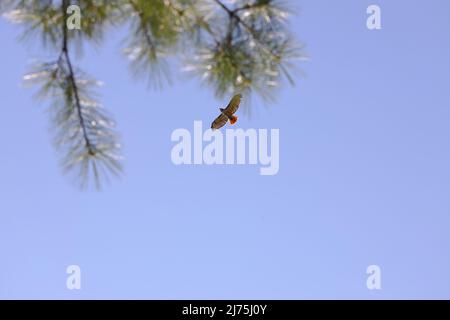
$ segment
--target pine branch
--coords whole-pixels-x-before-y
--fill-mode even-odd
[[[31,72],[23,77],[28,82],[42,84],[39,94],[40,97],[53,99],[53,104],[51,109],[54,126],[56,130],[55,139],[55,145],[59,150],[63,149],[65,154],[62,160],[62,165],[66,172],[79,172],[78,178],[81,186],[86,187],[93,176],[96,188],[100,189],[103,181],[109,179],[109,174],[118,175],[122,172],[119,152],[120,146],[116,135],[112,128],[113,123],[97,102],[90,97],[90,87],[96,83],[92,80],[86,79],[80,71],[75,69],[69,51],[69,42],[71,38],[66,25],[68,0],[63,0],[60,5],[60,15],[58,19],[60,30],[60,46],[58,58],[55,62],[45,63],[39,65]]]
[[[67,20],[67,12],[66,8],[70,5],[68,0],[63,0],[62,4],[63,20],[62,31],[63,29],[62,50],[61,54],[64,55],[69,71],[69,80],[73,90],[75,100],[75,104],[77,111],[78,118],[80,123],[80,127],[82,128],[83,136],[86,146],[90,155],[95,156],[95,151],[89,138],[86,127],[84,118],[82,114],[82,109],[80,101],[79,90],[76,82],[74,73],[68,50],[68,39],[66,22]],[[61,63],[61,57],[57,62]]]
[[[155,46],[151,37],[150,32],[147,27],[143,11],[139,8],[136,2],[132,0],[128,0],[133,9],[138,15],[140,20],[140,25],[143,31],[143,33],[148,45],[153,51],[155,50]]]
[[[231,20],[235,19],[238,23],[242,25],[261,48],[263,50],[274,58],[276,59],[280,59],[280,56],[275,54],[261,41],[257,35],[256,31],[252,28],[244,21],[241,18],[238,14],[239,11],[251,9],[257,5],[248,5],[232,10],[227,7],[222,1],[218,0],[214,0],[220,7],[226,11],[229,16],[230,21]]]
[[[78,49],[87,40],[99,43],[106,26],[126,25],[130,27],[125,51],[131,60],[130,67],[136,76],[147,76],[151,85],[161,87],[164,79],[170,83],[169,67],[173,57],[182,57],[186,69],[207,83],[218,97],[235,92],[242,92],[247,96],[254,91],[265,100],[271,100],[275,90],[284,78],[293,85],[293,78],[290,74],[294,66],[291,61],[299,57],[302,49],[298,47],[286,28],[285,19],[290,10],[277,0],[234,1],[230,6],[222,0],[66,0],[55,1],[11,0],[0,0],[0,12],[10,11],[5,16],[25,26],[24,35],[29,38],[38,34],[44,44],[51,44],[50,48],[59,54],[57,61],[40,64],[34,71],[24,77],[29,81],[41,84],[40,95],[53,99],[53,120],[57,130],[56,145],[66,151],[62,166],[68,171],[79,170],[83,183],[93,174],[97,184],[103,175],[121,173],[121,167],[118,140],[109,117],[96,101],[92,99],[90,89],[95,83],[84,75],[74,64],[72,48]],[[67,15],[66,10],[69,3],[79,5],[82,13],[81,30],[69,32],[66,27]]]

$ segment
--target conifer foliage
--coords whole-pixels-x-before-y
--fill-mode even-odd
[[[108,177],[122,174],[121,144],[111,116],[96,99],[96,88],[102,83],[92,78],[76,66],[76,54],[83,45],[91,43],[99,45],[106,34],[116,27],[124,27],[129,29],[124,52],[130,63],[130,69],[136,77],[145,79],[151,87],[160,88],[172,82],[173,65],[181,65],[184,72],[198,78],[213,90],[215,95],[221,99],[238,91],[247,96],[253,93],[268,101],[273,99],[277,88],[284,82],[293,84],[293,77],[290,72],[295,69],[295,60],[302,57],[302,48],[288,30],[287,20],[293,11],[284,0],[39,0],[1,0],[0,12],[10,20],[23,26],[22,39],[39,38],[43,45],[55,58],[51,61],[42,61],[23,77],[28,82],[38,85],[38,96],[51,102],[50,112],[52,124],[55,129],[55,144],[62,155],[62,165],[67,172],[74,174],[82,187],[87,187],[92,181],[98,189]],[[66,24],[71,12],[66,9],[72,5],[78,6],[81,12],[80,29],[69,30]]]

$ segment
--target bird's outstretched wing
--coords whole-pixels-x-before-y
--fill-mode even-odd
[[[222,127],[227,123],[228,119],[227,115],[221,114],[212,122],[211,127],[211,129],[218,129]]]
[[[238,109],[242,98],[242,95],[240,94],[236,94],[230,101],[228,105],[225,109],[225,112],[230,115],[234,114]]]

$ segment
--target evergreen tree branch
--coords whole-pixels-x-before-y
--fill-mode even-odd
[[[276,59],[280,59],[279,55],[275,54],[268,48],[267,48],[266,44],[261,41],[257,35],[257,32],[244,21],[241,18],[238,13],[240,11],[251,9],[251,8],[256,7],[256,4],[250,5],[245,5],[242,7],[237,8],[232,10],[227,7],[221,0],[214,0],[220,7],[226,11],[229,16],[230,21],[231,20],[235,19],[240,25],[242,25],[245,29],[258,44],[261,48],[261,49],[272,56]]]
[[[58,22],[60,32],[54,33],[60,36],[60,46],[58,58],[55,62],[45,63],[39,65],[31,72],[23,77],[28,82],[42,84],[38,95],[44,98],[50,97],[53,101],[52,108],[50,109],[55,129],[55,145],[59,150],[63,150],[65,154],[62,159],[62,165],[66,172],[78,172],[77,176],[81,187],[86,187],[93,177],[96,188],[100,189],[103,181],[109,181],[109,174],[118,175],[122,172],[121,157],[119,153],[120,145],[116,134],[113,129],[114,123],[97,102],[91,98],[91,87],[99,82],[85,78],[80,71],[76,70],[71,59],[69,47],[69,41],[75,38],[70,36],[66,25],[69,0],[62,0],[60,4]]]
[[[69,5],[69,0],[63,0],[62,4],[63,22],[62,27],[63,33],[62,46],[62,50],[61,54],[65,56],[65,61],[67,64],[69,73],[68,75],[69,81],[74,93],[75,104],[80,125],[83,133],[83,137],[87,148],[90,155],[95,155],[95,151],[89,138],[86,127],[84,118],[82,113],[82,109],[80,100],[79,91],[75,78],[74,72],[70,58],[68,48],[68,39],[66,22],[67,20],[67,13],[66,9]],[[59,60],[58,58],[58,63],[62,63],[61,56]]]
[[[92,96],[91,88],[98,82],[87,78],[74,64],[72,48],[78,49],[87,40],[100,43],[106,26],[126,25],[130,27],[125,51],[131,60],[130,66],[135,75],[149,77],[149,84],[160,88],[165,80],[170,83],[169,62],[174,57],[182,57],[185,69],[201,79],[212,88],[218,98],[241,91],[247,96],[254,91],[265,100],[271,100],[276,89],[284,78],[293,85],[293,78],[290,74],[295,66],[291,60],[301,57],[301,49],[289,34],[285,22],[290,10],[281,0],[236,0],[229,4],[222,0],[64,0],[58,1],[12,0],[1,0],[0,12],[13,21],[24,25],[27,38],[37,35],[59,55],[56,61],[42,64],[24,77],[27,81],[41,84],[39,96],[52,98],[52,108],[53,122],[57,131],[55,142],[58,148],[64,149],[63,166],[68,171],[79,170],[83,185],[93,173],[97,187],[101,177],[122,172],[119,151],[120,146],[111,119]],[[68,31],[66,24],[68,17],[66,10],[69,3],[79,5],[82,13],[81,30]]]

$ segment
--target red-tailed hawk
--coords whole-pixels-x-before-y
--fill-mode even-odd
[[[229,120],[231,125],[235,124],[237,121],[238,117],[233,115],[238,109],[242,98],[242,94],[236,94],[231,100],[228,105],[225,109],[221,108],[219,108],[221,114],[213,121],[211,125],[211,129],[218,129],[224,126],[228,121]]]

